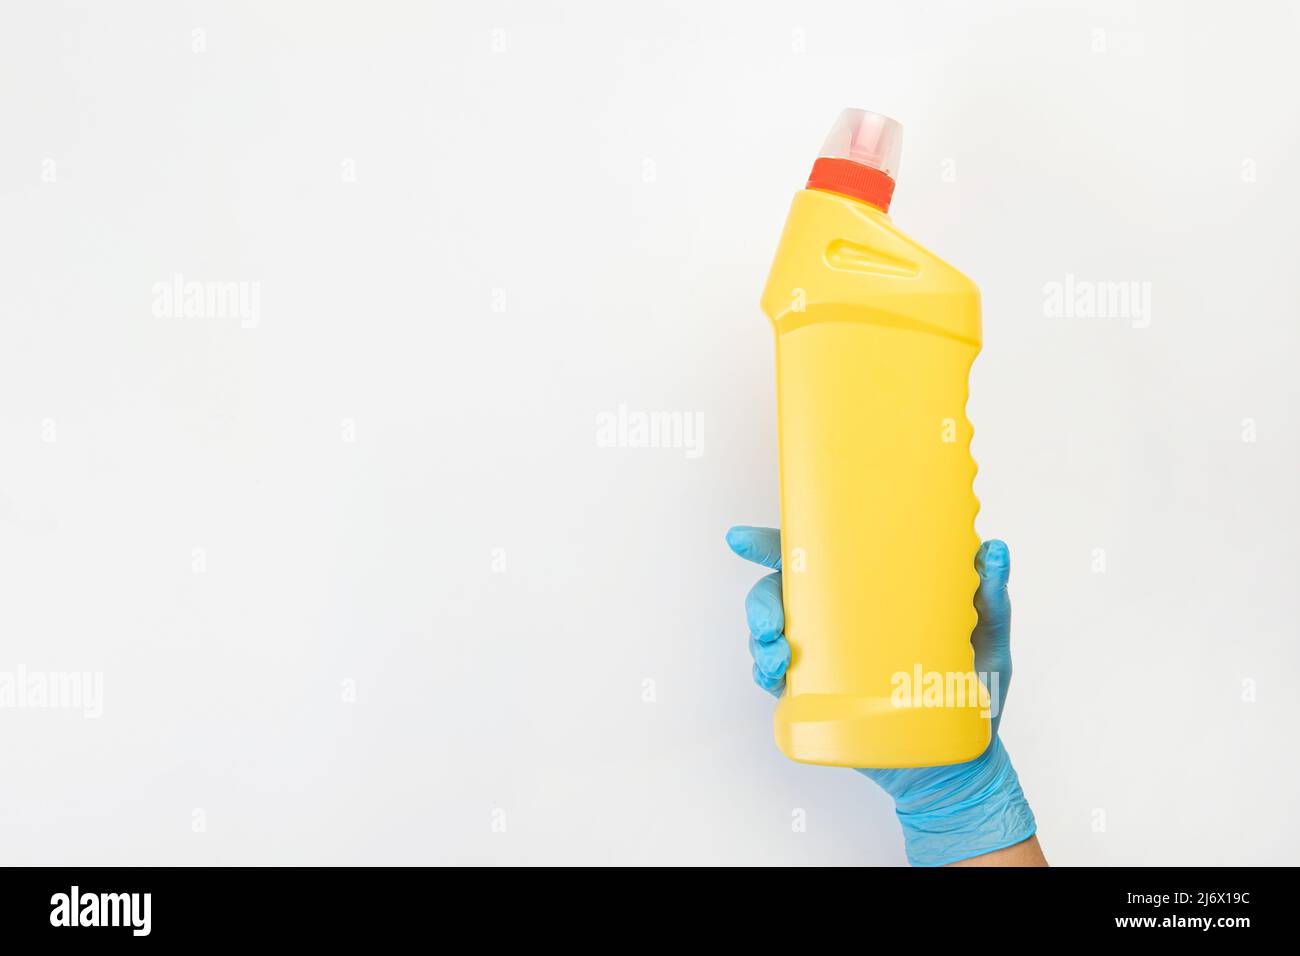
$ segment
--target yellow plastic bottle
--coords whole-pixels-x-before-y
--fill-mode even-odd
[[[838,766],[888,768],[950,764],[978,757],[990,742],[988,691],[973,670],[974,593],[977,588],[974,477],[977,469],[969,451],[972,429],[965,412],[969,371],[981,345],[979,293],[972,281],[897,229],[887,212],[901,152],[901,125],[881,115],[846,109],[829,135],[806,188],[796,194],[761,301],[775,331],[785,620],[792,657],[775,715],[775,736],[781,751],[797,761]]]

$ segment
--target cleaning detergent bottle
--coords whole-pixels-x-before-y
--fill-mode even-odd
[[[788,757],[810,763],[856,767],[889,768],[950,764],[978,757],[990,741],[988,686],[975,672],[970,637],[976,621],[975,465],[969,450],[972,432],[966,413],[968,374],[981,345],[979,293],[972,281],[902,232],[887,215],[901,156],[901,125],[882,115],[854,109],[842,111],[814,164],[807,185],[794,199],[761,302],[775,332],[785,632],[793,653],[774,721],[777,744]]]

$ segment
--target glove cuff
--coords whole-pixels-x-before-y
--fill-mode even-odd
[[[1002,849],[1026,840],[1036,832],[1036,822],[1023,793],[1009,757],[999,738],[995,738],[988,750],[974,762],[972,775],[959,786],[937,793],[911,794],[896,804],[896,813],[902,827],[908,861],[915,866],[939,866]]]

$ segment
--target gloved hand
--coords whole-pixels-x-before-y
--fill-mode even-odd
[[[1010,606],[1008,593],[1009,553],[1004,542],[993,540],[982,543],[974,560],[980,581],[974,600],[979,620],[971,636],[976,673],[998,673],[996,710],[992,719],[992,741],[982,756],[962,764],[910,769],[860,769],[894,798],[909,861],[916,866],[937,866],[977,856],[1020,843],[1034,834],[1037,827],[1009,758],[997,734],[1012,670],[1009,646]],[[739,526],[728,530],[727,543],[737,555],[776,571],[758,581],[745,600],[754,681],[778,698],[785,687],[784,675],[791,659],[790,645],[784,635],[780,532],[774,529]]]

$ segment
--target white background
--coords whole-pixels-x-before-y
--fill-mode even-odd
[[[725,551],[729,524],[778,522],[771,332],[756,303],[789,204],[838,110],[855,105],[896,116],[907,130],[894,220],[978,281],[985,297],[985,348],[971,379],[980,532],[1011,544],[1016,674],[1002,730],[1054,864],[1295,862],[1297,830],[1297,411],[1300,16],[1286,3],[712,3],[7,3],[0,26],[0,671],[102,673],[103,717],[64,708],[0,708],[0,858],[7,863],[903,863],[899,833],[886,797],[859,775],[786,762],[771,741],[771,699],[750,683],[742,598],[759,573]],[[1043,287],[1065,279],[1150,282],[1153,320],[1047,318]],[[703,451],[598,447],[596,417],[619,407],[700,415]],[[186,280],[259,283],[260,321],[155,316],[154,283]]]

